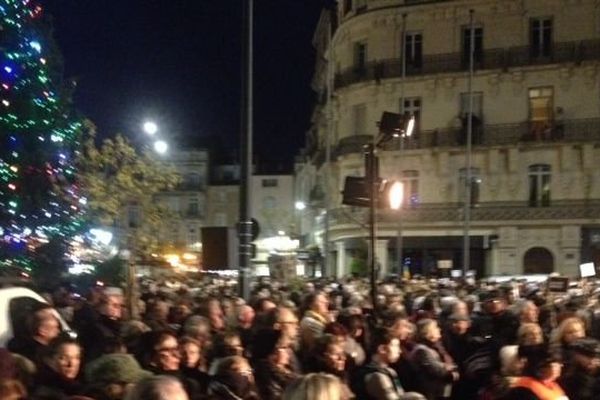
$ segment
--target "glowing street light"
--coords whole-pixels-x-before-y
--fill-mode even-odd
[[[168,149],[168,145],[165,141],[161,140],[158,140],[154,142],[154,149],[158,154],[162,154],[161,155],[166,153]]]
[[[395,181],[390,187],[388,192],[389,200],[389,204],[391,209],[396,210],[400,209],[403,200],[403,196],[404,186],[402,182]]]
[[[302,211],[302,210],[306,209],[306,203],[305,203],[302,201],[297,201],[296,203],[295,201],[295,206],[296,210]]]
[[[152,121],[146,121],[145,123],[144,121],[143,128],[144,132],[149,135],[152,136],[156,134],[158,130],[158,125]]]

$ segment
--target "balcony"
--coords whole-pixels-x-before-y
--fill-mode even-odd
[[[502,49],[488,49],[476,55],[475,70],[481,70],[497,69],[506,70],[511,68],[529,66],[572,62],[578,64],[583,61],[596,60],[600,59],[600,40],[591,40],[554,43],[548,56],[533,56],[529,46],[521,46]],[[399,57],[375,62],[370,62],[359,68],[351,67],[335,75],[335,88],[339,89],[355,83],[373,81],[379,83],[382,79],[397,78],[402,76],[402,61]],[[406,76],[417,76],[443,73],[464,72],[468,70],[469,65],[468,58],[461,52],[452,53],[424,55],[418,64],[414,63],[406,63]]]
[[[471,220],[475,225],[479,221],[483,222],[490,221],[510,221],[543,220],[553,221],[571,219],[588,220],[596,218],[600,213],[600,201],[596,200],[588,202],[578,201],[568,201],[556,202],[548,207],[528,207],[525,201],[516,203],[512,202],[489,205],[481,203],[476,207],[471,209]],[[404,224],[417,224],[447,222],[463,224],[462,206],[457,203],[453,204],[438,205],[422,204],[415,208],[405,209],[401,211]],[[331,225],[365,223],[368,217],[366,208],[339,207],[331,210]],[[384,210],[378,210],[378,223],[393,223],[398,221],[398,211]]]
[[[579,142],[600,142],[600,118],[592,118],[588,119],[581,119],[565,120],[561,122],[549,122],[544,124],[529,122],[475,126],[473,130],[472,143],[474,147],[524,145],[540,143]],[[415,149],[457,147],[466,145],[466,129],[460,128],[444,128],[417,132],[411,137],[405,140],[404,148],[408,150]],[[368,135],[358,135],[342,138],[332,152],[332,159],[346,154],[362,152],[362,146],[370,142],[373,138]],[[384,145],[384,150],[395,150],[399,147],[397,141],[393,140]]]

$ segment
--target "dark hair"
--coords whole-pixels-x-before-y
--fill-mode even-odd
[[[136,356],[137,359],[143,367],[147,368],[151,365],[152,361],[156,354],[155,347],[170,336],[177,339],[177,335],[172,330],[159,330],[155,331],[149,331],[144,333],[140,338]]]
[[[547,344],[535,345],[519,346],[518,351],[518,356],[527,359],[522,373],[525,376],[533,377],[539,379],[542,377],[542,372],[544,368],[554,362],[560,362],[560,355],[554,352],[552,352]]]
[[[79,342],[74,338],[65,333],[63,333],[57,337],[52,340],[44,350],[42,355],[44,359],[50,359],[58,354],[62,346],[71,344],[79,347],[81,351],[83,350]]]
[[[327,334],[331,334],[337,336],[342,336],[346,337],[350,334],[349,333],[345,326],[338,322],[331,322],[326,325],[323,332]]]
[[[386,345],[390,344],[395,337],[389,329],[380,327],[376,327],[371,334],[371,341],[370,345],[371,355],[376,354],[379,346]]]

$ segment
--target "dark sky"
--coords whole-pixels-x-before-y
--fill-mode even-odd
[[[118,132],[139,136],[141,122],[148,117],[157,121],[171,142],[199,143],[212,135],[228,147],[237,147],[240,127],[241,43],[242,0],[41,0],[47,12],[53,16],[55,35],[64,58],[67,76],[77,78],[79,83],[75,96],[76,107],[99,126],[100,135],[111,135]],[[314,63],[314,53],[311,40],[324,0],[255,0],[255,131],[255,147],[260,161],[292,160],[304,141],[304,134],[309,125],[313,95],[310,86]]]

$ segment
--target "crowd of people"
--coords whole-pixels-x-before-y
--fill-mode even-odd
[[[48,295],[48,303],[32,304],[22,328],[17,327],[6,349],[0,349],[0,399],[182,400],[187,399],[338,400],[455,399],[510,400],[600,399],[600,286],[583,279],[565,293],[549,292],[545,284],[511,281],[500,284],[417,279],[400,282],[379,282],[374,303],[366,281],[358,278],[307,280],[295,288],[282,282],[257,281],[247,302],[237,296],[234,282],[211,278],[177,285],[143,281],[140,299],[141,317],[136,319],[125,316],[123,292],[117,288],[94,287],[82,298],[63,287]],[[67,321],[73,332],[62,332],[58,316]]]

